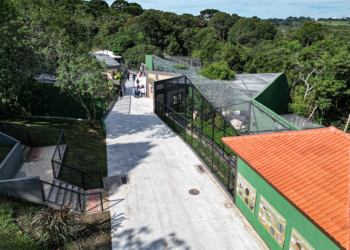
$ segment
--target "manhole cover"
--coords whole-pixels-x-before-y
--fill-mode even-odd
[[[193,189],[189,190],[189,193],[192,195],[197,195],[201,192],[200,191],[196,189]]]

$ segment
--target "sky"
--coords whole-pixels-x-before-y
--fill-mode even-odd
[[[230,0],[217,0],[213,1],[203,0],[143,0],[126,0],[129,2],[135,2],[141,5],[143,9],[153,9],[171,12],[178,14],[188,13],[195,15],[199,15],[201,10],[208,9],[216,9],[231,14],[235,13],[241,16],[249,17],[256,16],[263,19],[272,18],[286,18],[290,16],[294,16],[298,17],[302,16],[315,18],[328,17],[350,17],[350,0],[269,0],[238,0],[234,1]],[[113,0],[104,0],[110,5],[115,1]]]

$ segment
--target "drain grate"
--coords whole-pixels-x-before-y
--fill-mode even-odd
[[[197,166],[200,171],[201,172],[205,172],[205,171],[202,165],[199,165]]]
[[[124,176],[119,178],[121,179],[121,184],[127,184],[127,178],[128,177]]]
[[[200,191],[196,189],[193,189],[189,190],[189,193],[192,195],[197,195],[201,192]]]

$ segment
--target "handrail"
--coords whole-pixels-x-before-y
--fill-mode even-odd
[[[53,186],[69,191],[73,192],[78,194],[79,200],[80,210],[82,211],[80,198],[79,195],[84,195],[82,196],[89,195],[94,195],[99,194],[100,196],[101,205],[102,211],[104,211],[102,199],[102,194],[101,192],[89,193],[82,193],[75,191],[71,189],[68,189],[64,187],[59,186],[55,184],[51,183],[50,183],[42,180],[38,180],[42,183],[48,184],[52,186]],[[44,199],[45,202],[46,200],[45,195],[43,195]],[[42,191],[43,193],[43,190]]]
[[[32,133],[28,133],[31,135],[43,134],[55,132],[64,131],[62,130],[56,130],[52,131],[48,131],[40,132]]]
[[[86,172],[84,171],[70,166],[56,161],[55,160],[51,160],[54,161],[56,163],[60,164],[72,169],[76,170],[80,172],[82,172],[86,174],[100,173],[101,171]]]
[[[16,127],[8,123],[2,122],[0,122],[0,124],[1,124],[12,127],[17,129],[28,133],[28,131],[21,128]]]

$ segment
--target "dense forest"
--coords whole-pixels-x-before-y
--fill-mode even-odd
[[[201,59],[205,66],[224,71],[244,73],[286,72],[291,90],[290,103],[290,112],[298,114],[327,126],[332,125],[343,129],[350,112],[349,102],[350,86],[350,26],[334,26],[322,25],[307,17],[263,20],[257,17],[248,18],[211,9],[204,10],[197,16],[186,14],[179,15],[152,9],[144,10],[140,4],[117,0],[110,6],[103,0],[82,1],[78,0],[3,0],[0,9],[0,54],[0,67],[5,68],[19,66],[30,70],[31,74],[26,75],[27,88],[36,84],[29,84],[38,70],[54,70],[58,73],[64,71],[67,55],[78,55],[101,49],[108,49],[123,56],[129,65],[137,65],[144,61],[144,55],[151,54],[162,57],[163,54],[189,56]],[[10,75],[0,75],[8,84],[0,84],[0,97],[8,107],[14,107],[13,93],[7,89],[13,81],[22,81],[15,68]],[[17,84],[15,88],[23,88],[23,84]],[[31,66],[33,62],[38,62],[35,67]]]

